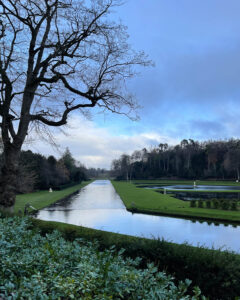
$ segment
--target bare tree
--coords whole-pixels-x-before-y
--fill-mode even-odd
[[[35,125],[38,130],[42,126],[61,126],[66,124],[70,113],[77,110],[83,112],[90,108],[97,106],[104,110],[129,115],[136,109],[137,104],[134,99],[125,89],[125,80],[135,74],[134,65],[150,65],[144,54],[133,51],[128,44],[127,39],[126,29],[123,25],[115,23],[109,16],[110,9],[119,5],[119,0],[94,0],[90,1],[58,0],[0,0],[0,110],[1,122],[0,126],[4,148],[4,164],[2,170],[0,193],[0,207],[5,208],[12,208],[15,202],[16,183],[19,161],[19,153],[31,126]]]

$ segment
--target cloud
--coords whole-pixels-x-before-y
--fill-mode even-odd
[[[30,149],[35,152],[38,152],[47,156],[52,155],[59,157],[66,147],[69,148],[74,158],[88,167],[110,168],[112,160],[120,157],[121,154],[125,153],[130,154],[135,150],[140,150],[144,148],[148,148],[152,146],[156,146],[160,143],[168,143],[171,145],[178,143],[179,141],[173,138],[161,135],[155,132],[143,132],[138,134],[126,135],[128,134],[114,135],[109,128],[103,128],[99,127],[92,121],[87,120],[82,117],[75,116],[70,120],[68,128],[65,129],[65,134],[59,131],[54,133],[55,142],[60,145],[60,152],[58,152],[48,144],[36,139],[35,140],[34,144],[25,145],[24,149]]]
[[[225,136],[227,135],[226,128],[225,124],[222,123],[218,121],[200,120],[193,120],[191,123],[191,127],[195,134],[200,139],[201,139],[205,136],[206,137],[207,135],[208,139],[212,139],[211,138],[215,139],[219,138],[221,134],[221,136]]]
[[[139,123],[132,123],[122,117],[110,113],[105,124],[98,116],[97,123],[74,117],[70,123],[70,127],[66,131],[69,136],[65,136],[60,132],[54,132],[57,143],[61,145],[61,152],[68,146],[75,158],[88,166],[109,168],[112,159],[117,158],[123,153],[131,153],[135,150],[157,145],[161,142],[173,145],[185,138],[190,138],[202,140],[239,137],[240,128],[238,112],[240,108],[240,86],[239,82],[240,66],[240,42],[239,33],[240,19],[238,15],[240,4],[238,0],[228,1],[218,0],[194,2],[190,0],[176,1],[151,1],[139,0],[141,5],[136,6],[136,1],[130,0],[124,5],[116,9],[116,16],[122,18],[129,29],[130,41],[134,48],[144,50],[156,64],[156,68],[137,68],[141,75],[127,82],[130,91],[135,95],[143,109],[139,112],[141,119]],[[61,155],[40,141],[36,141],[36,146],[30,145],[32,150],[47,154]]]
[[[168,72],[166,78],[166,94],[179,98],[189,100],[192,102],[201,102],[201,104],[206,101],[212,103],[221,102],[232,99],[238,99],[240,94],[239,80],[240,60],[240,43],[230,47],[226,47],[223,49],[216,49],[209,51],[206,53],[185,53],[185,55],[177,57],[167,66]],[[171,88],[169,84],[169,83],[171,83]]]
[[[142,120],[146,120],[145,124],[156,124],[160,118],[162,126],[168,126],[168,118],[175,124],[178,120],[173,114],[178,114],[180,121],[187,122],[191,114],[193,119],[196,110],[199,118],[205,119],[208,110],[208,117],[213,119],[221,116],[218,110],[220,104],[228,111],[230,101],[239,103],[240,91],[239,77],[240,69],[240,40],[237,28],[239,28],[240,20],[237,14],[240,7],[240,2],[235,0],[228,2],[221,0],[209,1],[205,0],[195,3],[190,0],[176,1],[148,1],[140,0],[141,4],[137,8],[134,1],[128,1],[122,8],[122,18],[129,27],[131,41],[136,47],[143,48],[156,63],[156,68],[141,69],[141,76],[133,80],[129,85],[130,89],[135,93],[144,109],[140,112]]]

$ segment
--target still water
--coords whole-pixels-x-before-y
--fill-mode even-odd
[[[133,214],[127,211],[122,201],[119,196],[115,191],[110,181],[106,180],[97,180],[82,189],[79,193],[64,201],[60,201],[38,212],[37,218],[44,220],[56,221],[83,226],[96,229],[136,236],[151,238],[163,238],[168,241],[178,243],[182,243],[186,242],[195,246],[201,246],[227,249],[240,252],[240,226],[235,227],[231,225],[225,226],[222,224],[209,224],[206,222],[201,223],[188,220],[161,216],[155,216],[143,214]]]
[[[234,190],[238,191],[240,190],[240,186],[219,186],[201,185],[195,185],[197,186],[191,185],[174,185],[170,186],[147,186],[143,188],[150,189],[160,189],[183,190],[195,190],[204,191],[202,190],[211,191],[221,191]]]

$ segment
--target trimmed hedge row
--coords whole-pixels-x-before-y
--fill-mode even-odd
[[[62,185],[54,186],[53,189],[58,191],[59,190],[67,189],[68,188],[76,185],[81,183],[81,181],[79,182],[75,183],[77,182],[72,182]]]
[[[240,255],[231,252],[207,249],[200,247],[195,247],[185,244],[180,245],[167,242],[163,240],[153,240],[106,232],[62,223],[42,221],[34,219],[32,224],[41,229],[42,234],[50,233],[55,229],[61,231],[66,239],[73,240],[78,237],[81,237],[91,241],[95,239],[99,241],[100,249],[105,249],[115,245],[117,249],[125,248],[124,255],[129,256],[133,258],[141,256],[142,260],[140,267],[145,267],[148,263],[153,262],[158,266],[159,271],[163,270],[172,275],[178,280],[184,280],[188,277],[192,282],[192,286],[199,286],[203,294],[211,299],[233,299],[240,295]]]
[[[190,203],[190,207],[194,208],[194,207],[211,209],[217,209],[228,210],[237,211],[238,209],[238,203],[237,201],[233,201],[222,199],[213,199],[212,201],[210,200],[191,200]]]

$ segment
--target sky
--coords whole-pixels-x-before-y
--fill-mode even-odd
[[[88,167],[110,168],[112,160],[124,153],[130,154],[135,150],[154,147],[160,143],[177,144],[183,139],[205,140],[218,139],[239,138],[240,126],[239,118],[240,104],[240,22],[239,14],[240,8],[239,0],[127,0],[123,6],[114,9],[113,17],[128,27],[129,42],[134,49],[144,51],[154,63],[154,67],[141,68],[139,75],[128,82],[128,88],[136,97],[142,108],[139,111],[140,120],[134,122],[125,117],[110,113],[104,114],[93,113],[91,120],[76,115],[72,116],[69,125],[65,130],[65,135],[61,131],[54,133],[56,142],[59,146],[59,151],[38,140],[32,146],[24,146],[45,155],[53,154],[58,157],[67,146],[75,158]]]

